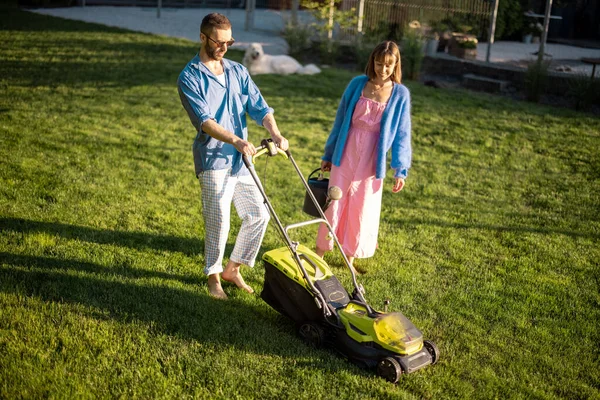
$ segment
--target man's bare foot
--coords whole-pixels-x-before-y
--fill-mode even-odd
[[[223,280],[233,283],[239,288],[249,293],[255,293],[252,287],[246,284],[239,271],[241,265],[229,262],[227,266],[221,276]]]
[[[227,299],[227,295],[226,294],[223,290],[220,282],[218,274],[212,274],[214,275],[209,275],[208,280],[209,292],[212,297],[219,299]]]

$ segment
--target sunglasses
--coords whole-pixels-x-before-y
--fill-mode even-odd
[[[235,40],[236,39],[232,38],[228,41],[224,41],[220,42],[213,39],[208,35],[205,34],[205,36],[219,47],[221,48],[227,45],[227,47],[231,47],[235,42]]]

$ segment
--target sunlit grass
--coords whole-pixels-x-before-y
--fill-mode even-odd
[[[311,350],[296,338],[294,326],[256,297],[227,286],[228,302],[210,299],[202,270],[203,231],[199,186],[194,177],[191,149],[194,131],[178,100],[176,76],[197,50],[195,43],[31,14],[3,7],[0,24],[0,398],[72,398],[76,397],[173,398],[595,398],[600,396],[598,352],[600,229],[600,120],[589,115],[457,90],[437,90],[412,82],[414,162],[404,191],[391,194],[391,173],[386,182],[378,251],[372,259],[358,261],[368,299],[377,309],[389,298],[392,310],[402,310],[441,350],[440,363],[390,384],[328,352]],[[293,155],[306,175],[317,167],[340,96],[354,72],[326,68],[318,76],[260,76],[255,79],[275,113],[280,129],[290,140]],[[257,170],[283,223],[302,221],[303,190],[289,163],[279,158],[258,162]],[[261,292],[264,270],[260,262],[254,269],[243,270],[248,282]],[[283,245],[272,223],[263,242],[263,251]],[[350,283],[337,255],[326,257],[341,280]],[[308,228],[295,232],[297,239],[312,247],[315,231]],[[265,131],[250,122],[252,140],[258,144]],[[240,62],[242,53],[230,51],[231,58]],[[240,221],[234,216],[232,230],[236,232]]]

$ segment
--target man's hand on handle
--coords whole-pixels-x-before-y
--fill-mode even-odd
[[[242,154],[247,156],[251,156],[257,153],[256,149],[252,143],[248,141],[246,141],[242,139],[238,139],[233,143],[236,149]]]
[[[271,135],[271,138],[275,144],[279,146],[280,149],[284,151],[288,150],[289,146],[288,140],[283,137],[280,132],[278,128],[273,114],[268,113],[262,121],[263,125]]]
[[[280,134],[272,134],[271,137],[273,141],[280,149],[284,151],[288,150],[289,146],[288,140],[285,138]]]
[[[227,130],[220,125],[213,119],[209,119],[202,124],[202,130],[212,137],[223,142],[232,144],[241,154],[249,156],[256,154],[256,149],[253,144],[236,136],[234,133]]]

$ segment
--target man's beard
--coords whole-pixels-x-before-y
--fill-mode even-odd
[[[219,61],[223,58],[224,54],[217,55],[216,52],[221,49],[216,48],[212,48],[209,46],[207,46],[206,53],[211,60]]]

